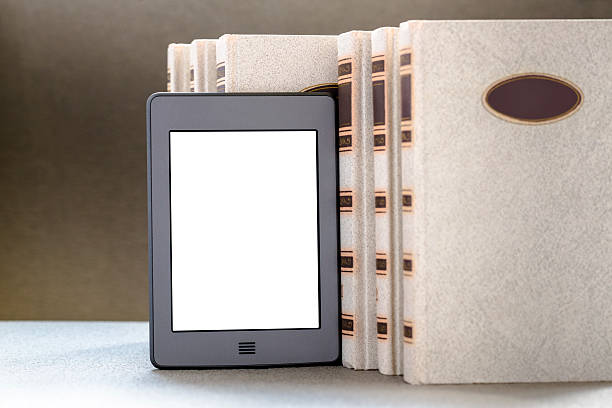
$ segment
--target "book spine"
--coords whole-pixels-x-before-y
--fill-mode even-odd
[[[204,62],[201,66],[202,73],[199,77],[203,84],[198,88],[196,85],[197,92],[207,92],[212,93],[217,91],[216,86],[216,40],[210,40],[206,42],[203,54],[204,58]]]
[[[171,44],[168,46],[167,63],[167,92],[189,92],[190,88],[190,44]]]
[[[396,28],[382,28],[374,31],[372,39],[372,76],[374,124],[373,129],[373,141],[375,177],[376,255],[377,323],[379,372],[389,375],[399,375],[402,371],[401,316],[401,224],[400,197],[401,175],[398,170],[400,165],[399,148],[399,114],[397,32]]]
[[[203,92],[212,93],[216,92],[216,40],[209,40],[194,40],[191,44],[191,65],[193,70],[192,83],[192,92]]]
[[[342,363],[345,367],[358,368],[358,344],[361,343],[356,320],[356,305],[358,304],[355,278],[357,261],[355,252],[352,232],[354,227],[353,196],[354,179],[349,176],[352,172],[355,162],[355,155],[353,149],[352,122],[352,100],[353,58],[349,55],[339,55],[338,62],[338,118],[339,180],[340,244],[341,300]]]
[[[216,45],[216,54],[215,58],[216,62],[215,69],[215,77],[216,79],[215,84],[216,92],[224,93],[225,92],[231,92],[226,85],[228,58],[228,52],[229,44],[231,37],[230,35],[224,35],[217,40]]]
[[[414,85],[414,59],[409,24],[402,24],[399,37],[400,56],[399,61],[401,105],[401,161],[402,183],[402,236],[403,258],[402,268],[403,282],[403,331],[404,381],[417,384],[415,334],[415,326],[417,322],[414,315],[416,266],[415,262],[414,219],[415,200],[414,193],[414,146],[415,142],[414,121]]]
[[[377,369],[375,301],[374,216],[373,184],[372,180],[373,168],[373,158],[370,134],[371,130],[371,89],[369,78],[371,73],[369,64],[370,46],[370,32],[350,32],[338,36],[338,71],[339,145],[341,251],[340,255],[342,310],[341,322],[342,332],[342,357],[344,366],[359,369]]]
[[[171,86],[172,81],[172,77],[170,65],[170,59],[168,56],[167,69],[167,85],[166,90],[167,92],[171,92],[172,84]]]
[[[197,47],[192,43],[190,46],[189,72],[189,92],[195,92],[195,67],[197,64]]]

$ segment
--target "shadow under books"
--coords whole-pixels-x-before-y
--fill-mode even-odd
[[[479,401],[490,403],[497,400],[501,403],[535,402],[559,398],[570,398],[607,389],[612,392],[612,383],[553,383],[507,384],[441,385],[429,385],[415,386],[404,383],[401,377],[380,375],[377,371],[356,371],[338,366],[318,366],[312,367],[185,370],[152,370],[151,374],[160,382],[174,385],[181,384],[189,388],[196,387],[202,390],[228,391],[234,393],[247,393],[251,396],[292,393],[295,398],[312,398],[314,394],[319,398],[329,398],[362,403],[374,402],[384,396],[385,404],[405,404],[407,395],[414,402],[444,403],[453,400],[456,406],[461,406],[464,400],[465,406],[472,406]]]

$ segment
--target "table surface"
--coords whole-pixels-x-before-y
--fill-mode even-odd
[[[157,370],[150,364],[148,354],[148,324],[143,322],[0,322],[0,406],[49,406],[76,407],[107,406],[154,407],[219,405],[228,406],[338,406],[491,407],[522,406],[557,407],[612,406],[612,383],[518,384],[436,386],[409,386],[398,377],[385,376],[373,371],[355,371],[337,366],[259,369],[189,370]]]

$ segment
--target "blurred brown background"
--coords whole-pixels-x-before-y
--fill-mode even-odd
[[[377,0],[339,1],[327,0],[247,1],[238,0],[182,1],[132,1],[66,0],[46,1],[0,0],[0,79],[5,89],[0,104],[0,319],[74,319],[147,320],[147,258],[145,102],[150,93],[165,89],[167,43],[188,42],[195,38],[216,38],[225,33],[336,34],[353,29],[371,29],[386,25],[396,25],[408,19],[569,18],[612,18],[612,2],[603,0],[518,0],[499,2],[484,0]]]

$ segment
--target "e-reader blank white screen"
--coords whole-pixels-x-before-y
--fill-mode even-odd
[[[279,329],[319,328],[319,297],[316,134],[314,130],[285,131],[170,131],[171,270],[172,282],[172,331]]]

